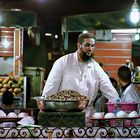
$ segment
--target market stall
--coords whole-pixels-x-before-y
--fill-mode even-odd
[[[87,97],[80,94],[74,91],[70,90],[64,90],[63,92],[59,92],[46,98],[43,96],[34,98],[37,102],[40,111],[38,115],[38,125],[34,122],[33,118],[28,118],[28,120],[25,120],[26,116],[9,117],[5,119],[1,117],[0,121],[2,123],[6,121],[11,122],[16,122],[16,127],[0,127],[1,132],[4,132],[0,136],[2,138],[8,137],[17,138],[30,138],[28,137],[37,138],[115,138],[119,137],[124,138],[139,138],[140,136],[139,134],[140,130],[139,123],[136,121],[140,119],[140,117],[137,112],[138,103],[131,103],[111,102],[107,103],[108,107],[108,113],[100,112],[96,112],[91,115],[87,120],[84,112],[82,112],[87,106],[89,101]]]
[[[77,38],[78,34],[79,34],[84,31],[87,31],[94,34],[95,35],[96,43],[96,47],[93,55],[95,60],[100,63],[103,64],[103,69],[112,77],[116,79],[118,79],[117,74],[117,70],[120,66],[125,64],[127,61],[131,61],[135,64],[134,65],[138,64],[138,55],[136,56],[137,52],[136,47],[132,47],[135,40],[133,39],[135,34],[131,33],[116,33],[110,31],[113,29],[135,29],[139,27],[139,24],[132,24],[129,17],[130,13],[130,9],[125,9],[127,10],[109,12],[99,13],[79,14],[80,15],[67,16],[62,18],[62,33],[64,37],[64,48],[65,50],[69,50],[71,52],[75,51],[74,44],[76,44],[76,42],[75,38]]]
[[[21,104],[21,108],[22,107],[26,108],[26,83],[27,79],[23,77],[23,47],[24,37],[23,39],[24,34],[23,34],[25,29],[31,26],[37,27],[36,18],[36,14],[32,12],[26,12],[22,11],[19,9],[12,9],[10,10],[6,10],[0,11],[0,15],[1,19],[0,24],[1,24],[0,29],[0,39],[1,37],[0,46],[0,62],[1,68],[0,70],[1,86],[0,90],[1,94],[6,90],[11,90],[16,98],[19,98],[19,104]],[[15,91],[18,90],[13,88],[16,88],[21,91],[20,94],[16,94]],[[24,79],[21,85],[20,79]],[[11,82],[11,84],[7,83],[10,82]]]
[[[35,13],[33,12],[26,12],[19,9],[13,9],[9,10],[6,10],[0,11],[0,25],[1,23],[0,30],[0,63],[1,67],[0,72],[0,105],[2,106],[3,97],[3,93],[7,92],[6,91],[11,91],[14,96],[14,102],[11,107],[12,108],[1,108],[0,111],[0,125],[4,132],[1,136],[1,138],[7,137],[12,137],[11,132],[14,133],[14,130],[10,130],[8,129],[13,127],[16,129],[20,122],[24,121],[25,118],[26,122],[26,123],[30,123],[31,119],[33,123],[34,122],[36,118],[35,113],[35,106],[34,104],[34,108],[29,108],[28,105],[31,101],[31,97],[41,93],[40,92],[42,91],[42,86],[44,78],[44,74],[45,70],[43,68],[37,67],[28,67],[27,68],[25,64],[23,64],[24,60],[23,56],[24,38],[24,32],[29,30],[30,28],[30,34],[33,33],[32,30],[33,28],[37,28],[37,18]],[[29,122],[28,118],[31,118]],[[8,133],[10,132],[10,136]],[[13,100],[12,97],[11,100]],[[17,130],[19,129],[18,127]]]
[[[118,11],[108,12],[100,13],[96,13],[82,14],[70,16],[66,16],[62,18],[62,33],[78,32],[82,32],[84,30],[102,30],[113,29],[130,29],[138,27],[138,25],[134,24],[131,23],[129,18],[130,10],[131,9],[125,9],[127,10]]]
[[[30,122],[30,120],[23,121],[26,116],[22,117],[18,117],[19,113],[18,112],[16,117],[10,117],[5,119],[1,118],[2,123],[8,120],[8,122],[15,122],[17,127],[6,127],[8,128],[1,127],[0,130],[2,132],[0,136],[2,138],[8,137],[13,138],[30,138],[28,137],[37,138],[96,138],[94,137],[107,138],[122,137],[124,138],[129,137],[131,138],[136,137],[140,137],[139,133],[140,129],[138,125],[132,122],[140,118],[139,116],[135,116],[135,114],[130,117],[126,116],[133,111],[137,111],[137,106],[135,109],[129,110],[126,115],[121,116],[115,118],[111,117],[105,118],[105,114],[102,116],[94,116],[94,114],[87,119],[83,111],[87,106],[89,99],[85,96],[81,95],[81,94],[74,91],[70,91],[64,90],[63,92],[54,94],[54,95],[47,97],[47,98],[43,96],[34,98],[37,102],[40,111],[38,115],[38,124],[34,123],[34,121]],[[16,66],[10,70],[4,75],[7,76],[11,75],[19,79],[21,73],[23,72],[21,68],[22,66],[22,60],[19,55],[22,53],[22,43],[17,42],[18,49],[16,50],[21,50],[21,52],[16,53],[5,57],[12,57],[12,62],[15,61],[13,66]],[[31,67],[24,69],[27,75],[33,78],[35,77],[38,78],[37,75],[43,75],[44,70]],[[118,114],[114,111],[120,107],[121,103],[117,104],[114,104],[115,109],[110,113]],[[23,120],[20,126],[19,121]],[[21,40],[18,36],[18,40],[20,40]],[[32,74],[34,70],[34,75]],[[18,33],[18,35],[20,34],[22,33]],[[33,70],[32,71],[27,70]],[[87,124],[88,121],[88,126]]]

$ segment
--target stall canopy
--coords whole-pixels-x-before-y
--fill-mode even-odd
[[[71,16],[67,16],[62,18],[62,32],[76,32],[86,30],[91,30],[96,29],[94,30],[107,29],[124,29],[135,28],[139,25],[135,25],[131,23],[129,17],[130,13],[130,9],[127,9],[127,10],[111,12],[99,13],[93,13],[78,15]]]
[[[0,11],[0,26],[20,26],[26,28],[31,27],[29,26],[37,27],[37,17],[36,13],[32,12],[19,11],[15,9],[15,11],[7,10]]]

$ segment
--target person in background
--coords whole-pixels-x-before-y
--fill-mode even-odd
[[[7,115],[12,112],[14,112],[14,97],[13,93],[9,91],[5,91],[2,96],[2,99],[1,110],[3,110],[3,112]],[[0,125],[7,128],[14,127],[16,127],[16,122],[9,121],[11,122],[5,121],[7,122],[2,122]]]
[[[2,96],[2,100],[1,109],[7,114],[11,112],[11,111],[15,109],[13,108],[14,106],[14,96],[12,92],[8,91],[5,91],[7,92],[4,92]]]
[[[129,85],[131,85],[132,81],[131,83],[131,71],[129,67],[125,66],[121,66],[120,68],[119,66],[118,73],[118,78],[120,89],[121,95],[122,97],[122,94]]]
[[[108,111],[106,102],[107,104],[108,100],[105,96],[101,95],[96,101],[95,104],[95,108],[97,112],[103,112],[107,113]],[[109,78],[112,84],[117,91],[119,91],[118,84],[117,80],[111,77]]]
[[[124,102],[128,102],[126,103],[130,102],[128,103],[133,102],[139,102],[140,104],[140,84],[134,82],[129,86],[127,88],[123,93],[121,97],[121,101]]]
[[[136,102],[136,103],[138,102],[139,103],[140,101],[140,85],[136,83],[134,82],[136,81],[131,82],[131,71],[129,67],[125,66],[121,66],[118,70],[118,72],[119,82],[122,89],[121,102],[126,103],[132,103]],[[138,104],[137,113],[140,114],[140,104],[139,104]],[[136,123],[139,123],[140,125],[140,120],[138,119],[136,119]]]
[[[93,54],[95,47],[95,40],[93,34],[87,33],[83,33],[78,36],[77,45],[77,50],[76,52],[65,55],[55,61],[51,70],[48,76],[48,78],[46,82],[44,87],[42,96],[49,96],[63,90],[73,90],[78,92],[82,95],[84,95],[88,97],[89,101],[88,105],[84,110],[85,114],[86,112],[86,117],[90,117],[93,113],[95,110],[93,106],[93,102],[98,94],[98,90],[100,90],[107,99],[110,100],[114,99],[119,98],[118,92],[115,89],[111,83],[108,76],[107,75],[101,67],[93,58]]]

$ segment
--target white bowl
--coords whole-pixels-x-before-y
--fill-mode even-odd
[[[17,114],[13,113],[15,112],[10,112],[7,116],[7,117],[12,118],[17,117]]]
[[[138,117],[138,113],[135,111],[133,111],[129,113],[128,117],[131,117],[129,118],[134,117]]]
[[[6,117],[6,112],[5,114],[3,110],[0,110],[0,117]]]
[[[18,114],[18,117],[21,118],[28,116],[28,113],[24,112],[22,112]]]
[[[104,117],[105,118],[116,118],[115,114],[110,112],[108,113],[106,113]]]
[[[116,117],[119,118],[124,118],[128,117],[128,114],[124,111],[120,110],[122,111],[117,112]]]
[[[106,113],[102,112],[96,112],[91,116],[95,119],[100,119],[104,118],[104,114]]]

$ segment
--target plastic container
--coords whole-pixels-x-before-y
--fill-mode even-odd
[[[134,119],[131,119],[123,118],[121,119],[116,119],[110,120],[110,126],[116,127],[117,126],[126,126],[124,127],[129,126],[133,126],[134,124]],[[124,111],[129,114],[129,113],[133,111],[137,111],[138,103],[119,103],[119,109],[123,111]],[[116,114],[116,103],[107,103],[108,112],[112,112]]]
[[[138,103],[119,103],[119,109],[125,111],[127,113],[129,113],[133,111],[137,111]],[[108,112],[113,112],[114,113],[116,107],[116,103],[107,103]]]

